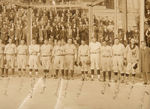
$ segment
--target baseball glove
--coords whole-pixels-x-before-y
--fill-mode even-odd
[[[80,68],[82,66],[82,62],[80,60],[79,64]]]
[[[90,66],[91,64],[90,60],[89,60],[85,63]]]
[[[134,70],[136,70],[138,66],[137,62],[133,67]]]
[[[78,66],[77,61],[75,61],[74,64],[76,66]]]

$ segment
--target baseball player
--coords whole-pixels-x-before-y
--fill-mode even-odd
[[[46,38],[44,41],[44,44],[41,46],[40,51],[42,66],[42,67],[44,71],[45,76],[47,76],[48,72],[49,74],[50,65],[51,61],[50,63],[52,56],[52,51],[53,49],[52,44],[51,46]]]
[[[59,69],[61,72],[63,78],[64,76],[64,46],[62,46],[62,44],[61,40],[58,40],[57,45],[54,46],[53,51],[54,61],[55,69],[54,67],[55,71],[55,78],[58,78]]]
[[[106,41],[103,41],[101,48],[101,63],[103,74],[103,81],[106,81],[106,72],[108,72],[109,80],[110,82],[111,80],[111,72],[112,68],[111,70],[112,56],[112,50],[111,46],[108,45]]]
[[[51,66],[49,70],[49,72],[51,75],[52,77],[53,67],[53,55],[50,59],[50,66]],[[53,49],[54,45],[53,38],[49,38],[49,44],[52,48]],[[53,51],[54,50],[52,50],[52,51]],[[51,55],[52,55],[52,54],[51,53]]]
[[[22,73],[21,73],[22,71],[25,75],[26,70],[27,60],[28,48],[26,44],[25,46],[25,42],[26,41],[22,40],[21,39],[20,44],[17,48],[17,63],[19,75],[20,77]]]
[[[122,74],[121,75],[121,81],[123,81],[124,77],[124,57],[125,49],[124,45],[120,43],[118,38],[115,38],[114,43],[113,47],[112,45],[112,49],[113,63],[113,69],[115,77],[115,82],[117,82],[118,78],[118,73]]]
[[[72,40],[70,37],[67,41],[67,43],[64,47],[65,51],[65,66],[66,70],[65,68],[66,72],[65,70],[66,78],[69,79],[68,77],[68,73],[70,70],[71,76],[72,80],[73,79],[74,71],[74,65],[75,61],[77,58],[77,51],[75,46],[72,42]]]
[[[35,74],[38,75],[38,58],[40,51],[40,47],[37,43],[36,45],[36,40],[34,39],[33,38],[32,43],[33,44],[29,45],[29,70],[30,70],[29,74],[32,75],[32,71],[35,70]]]
[[[88,61],[90,60],[89,53],[89,47],[85,42],[83,39],[81,42],[81,46],[80,44],[78,52],[78,57],[79,59],[78,60],[79,64],[81,67],[82,80],[85,81],[83,80],[87,79],[88,71]]]
[[[127,60],[127,64],[126,75],[126,79],[128,79],[130,74],[132,74],[133,79],[133,83],[134,83],[135,75],[136,75],[136,71],[139,59],[139,50],[137,45],[135,45],[135,40],[133,39],[132,38],[130,43],[126,48],[126,50],[125,54],[126,52],[126,57],[125,57]]]
[[[89,45],[90,54],[91,68],[91,79],[93,82],[94,78],[94,70],[96,69],[97,70],[98,80],[100,80],[100,51],[101,45],[98,41],[97,43],[95,36],[94,38],[93,36],[92,41]]]
[[[6,57],[5,56],[6,60],[6,67],[5,65],[6,73],[7,77],[8,75],[8,69],[11,69],[12,71],[13,76],[14,74],[15,67],[14,69],[15,65],[15,61],[16,51],[16,45],[12,43],[12,39],[9,39],[9,43],[5,46],[4,53]]]
[[[4,75],[4,53],[5,45],[3,44],[1,38],[0,40],[0,67],[2,78]]]

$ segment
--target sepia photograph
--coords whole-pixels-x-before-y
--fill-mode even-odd
[[[0,109],[150,109],[150,0],[0,0]]]

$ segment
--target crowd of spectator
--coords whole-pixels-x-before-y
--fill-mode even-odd
[[[140,35],[138,27],[131,27],[127,30],[126,34],[123,28],[119,28],[118,30],[118,34],[116,36],[115,33],[115,27],[114,23],[115,24],[111,17],[107,16],[103,16],[105,17],[94,17],[94,33],[97,38],[100,42],[105,41],[109,43],[109,44],[113,44],[114,43],[114,39],[115,37],[119,38],[120,42],[124,44],[124,45],[129,44],[130,41],[133,37],[135,40],[137,45],[139,45],[139,39]]]
[[[28,11],[27,9],[16,5],[11,3],[11,4],[7,2],[2,2],[4,3],[0,3],[0,37],[3,41],[4,43],[8,43],[7,42],[9,38],[13,39],[13,43],[14,41],[17,45],[19,41],[21,39],[22,39],[26,40],[27,34],[27,30],[28,26],[27,21],[28,23],[27,16]]]
[[[145,38],[147,46],[150,47],[150,0],[146,0],[145,3],[145,28],[146,26],[145,30],[146,28],[145,33]]]
[[[65,41],[69,38],[73,38],[76,43],[80,44],[81,39],[84,39],[88,44],[89,40],[89,22],[88,11],[87,9],[77,8],[70,8],[62,7],[58,8],[32,7],[22,6],[15,4],[14,4],[7,2],[3,2],[1,3],[0,4],[0,38],[4,41],[2,42],[7,43],[9,38],[13,39],[14,43],[18,44],[21,39],[27,40],[27,37],[31,37],[37,40],[38,43],[42,44],[44,40],[44,39],[48,39],[50,38],[54,40],[57,39],[64,39]],[[93,26],[94,36],[101,42],[105,40],[106,41],[110,44],[114,43],[115,34],[114,29],[114,21],[111,17],[107,16],[100,17],[96,16],[94,16],[94,21]],[[137,42],[138,45],[139,43],[139,32],[137,28],[135,29],[129,29],[125,36],[125,33],[123,29],[119,29],[118,31],[118,35],[117,35],[121,42],[125,44],[129,43],[131,38],[134,38]],[[30,35],[30,27],[32,24],[32,35]],[[32,23],[30,26],[29,21],[30,23],[30,17],[32,19]],[[32,14],[28,14],[31,12],[30,9],[32,10]]]
[[[51,8],[47,9],[39,8],[33,8],[32,27],[32,38],[36,39],[38,43],[42,43],[44,39],[50,39],[48,38],[57,39],[64,39],[65,41],[69,38],[73,38],[75,40],[80,44],[80,39],[83,39],[87,41],[88,43],[89,37],[89,20],[87,14],[87,10],[81,9],[74,9],[56,8]]]
[[[94,16],[94,26],[93,24],[94,30],[94,34],[96,38],[97,36],[97,39],[101,42],[105,40],[107,42],[111,44],[113,44],[114,36],[114,21],[107,16],[102,17],[98,17]]]

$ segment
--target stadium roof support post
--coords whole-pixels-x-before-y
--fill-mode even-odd
[[[29,26],[28,29],[29,33],[27,39],[27,45],[31,44],[32,36],[32,10],[33,9],[29,8],[28,13],[28,20],[29,18],[28,22]]]
[[[94,35],[93,28],[93,19],[94,21],[93,16],[93,7],[91,6],[89,6],[89,43],[91,40],[92,35]]]
[[[144,37],[144,27],[145,13],[145,0],[139,0],[140,2],[140,42],[145,40]]]
[[[115,14],[114,12],[115,16],[115,30],[114,34],[115,32],[115,37],[118,37],[118,20],[117,22],[118,18],[118,8],[119,10],[118,4],[118,0],[115,0],[114,4],[115,8]]]

